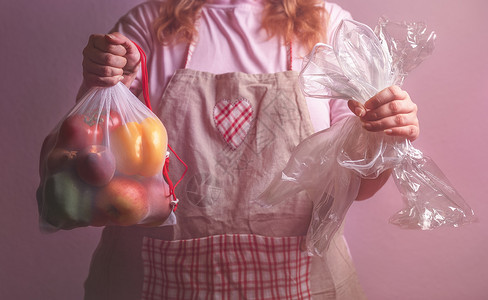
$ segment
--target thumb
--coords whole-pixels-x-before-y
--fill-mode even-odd
[[[359,117],[363,117],[366,113],[366,109],[365,109],[364,105],[359,102],[355,100],[349,100],[348,102],[348,106],[351,111],[357,116]]]

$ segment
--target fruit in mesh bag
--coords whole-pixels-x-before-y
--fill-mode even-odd
[[[169,185],[165,182],[162,176],[160,177],[155,176],[144,180],[142,182],[147,191],[148,200],[150,201],[150,213],[144,220],[144,226],[150,227],[159,226],[164,223],[173,210],[173,207],[171,203],[173,198],[170,195]]]
[[[114,177],[106,186],[102,187],[95,197],[94,207],[95,211],[94,223],[99,223],[99,220],[109,220],[109,222],[117,225],[126,226],[134,225],[140,223],[147,214],[149,209],[146,188],[138,181],[134,179],[126,177]]]
[[[52,174],[64,169],[72,168],[76,159],[77,155],[77,151],[73,150],[69,150],[61,148],[55,148],[48,154],[47,159],[47,169],[51,175]]]
[[[115,158],[111,151],[108,147],[101,145],[91,145],[78,152],[76,160],[76,171],[80,178],[87,183],[96,186],[103,186],[109,183],[113,177],[115,172]]]

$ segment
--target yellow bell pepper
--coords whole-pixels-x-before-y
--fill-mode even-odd
[[[150,177],[161,171],[165,161],[167,146],[167,134],[163,125],[159,119],[151,118],[147,118],[140,123],[142,134],[142,147],[144,155],[143,154],[141,168],[139,174],[143,176]]]
[[[117,170],[126,175],[139,175],[147,177],[151,177],[162,171],[163,166],[165,161],[165,157],[167,148],[167,134],[165,128],[159,119],[149,117],[139,123],[135,122],[128,122],[114,129],[110,134],[110,143],[111,149],[115,156],[116,160]]]

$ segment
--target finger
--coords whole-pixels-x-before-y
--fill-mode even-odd
[[[112,41],[111,39],[107,38],[107,35],[93,34],[92,34],[89,39],[87,46],[88,49],[93,48],[98,50],[102,52],[105,52],[120,56],[124,56],[127,52],[127,51],[124,46],[120,45],[118,41]]]
[[[384,131],[386,135],[395,136],[399,136],[404,137],[410,140],[410,141],[414,141],[419,135],[419,126],[410,125],[409,126],[397,127],[388,129]]]
[[[109,66],[118,68],[122,68],[127,64],[127,59],[123,56],[116,55],[111,53],[105,52],[93,47],[86,47],[83,52],[84,60],[88,60],[96,64]]]
[[[394,100],[387,103],[375,109],[370,110],[366,112],[362,119],[364,121],[370,121],[379,120],[387,117],[396,115],[401,114],[408,114],[417,112],[417,108],[416,104],[411,101],[401,100]]]
[[[374,121],[368,121],[363,123],[363,127],[369,131],[375,131],[373,132],[384,131],[393,128],[413,125],[414,126],[418,126],[418,121],[417,117],[415,113],[410,113],[408,114],[399,114]]]
[[[125,53],[123,56],[127,59],[126,64],[124,68],[128,74],[135,73],[137,72],[140,61],[140,54],[138,49],[134,43],[129,39],[125,36],[118,32],[114,32],[106,35],[105,37],[109,43],[115,44],[119,46],[124,48]]]
[[[123,74],[123,69],[106,65],[102,65],[92,62],[94,61],[88,60],[83,60],[82,67],[83,65],[83,70],[87,73],[102,77],[107,77],[122,76]]]
[[[124,46],[119,44],[121,41],[114,39],[107,38],[108,35],[100,35],[94,34],[90,36],[88,44],[85,48],[83,52],[84,58],[91,60],[93,63],[97,64],[110,66],[118,68],[122,68],[127,64],[127,60],[124,56],[128,53]]]
[[[366,111],[366,110],[363,105],[359,102],[354,100],[349,100],[348,102],[348,106],[349,108],[356,116],[361,117],[365,115]]]
[[[104,37],[106,40],[108,42],[115,45],[121,45],[125,48],[131,48],[132,44],[132,43],[127,37],[122,34],[118,32],[111,32],[111,33],[104,35]]]
[[[378,108],[383,105],[394,100],[403,100],[408,98],[408,94],[399,87],[397,86],[391,86],[389,87],[384,89],[371,98],[367,101],[365,103],[365,108],[369,110],[375,109]]]
[[[91,73],[83,72],[83,76],[84,80],[88,86],[95,86],[108,87],[116,85],[119,82],[125,78],[122,76],[118,76],[102,77]]]
[[[105,35],[105,39],[111,44],[120,46],[124,48],[126,52],[127,55],[132,55],[139,52],[138,51],[138,50],[134,43],[129,39],[125,36],[118,32],[112,32],[112,33]]]

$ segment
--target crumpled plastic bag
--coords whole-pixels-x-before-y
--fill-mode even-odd
[[[328,247],[331,239],[340,227],[349,208],[356,197],[361,178],[375,179],[386,169],[393,169],[393,178],[403,198],[404,208],[391,217],[390,222],[403,228],[427,230],[443,226],[457,227],[475,220],[474,213],[432,159],[413,147],[409,140],[364,130],[358,117],[351,116],[334,125],[307,138],[297,146],[284,170],[278,174],[258,199],[263,206],[277,205],[298,192],[306,191],[314,204],[311,221],[306,238],[306,249],[312,255],[321,255]],[[331,45],[317,44],[304,61],[300,75],[300,81],[304,94],[309,97],[321,98],[352,99],[363,103],[383,89],[392,85],[401,85],[408,73],[418,66],[434,49],[435,33],[427,31],[424,23],[393,23],[382,17],[375,31],[365,25],[353,20],[343,20],[333,37]]]
[[[160,226],[174,224],[175,218],[172,211],[174,203],[168,186],[163,177],[163,167],[166,161],[167,149],[167,132],[159,118],[135,96],[131,92],[125,85],[119,83],[112,87],[95,87],[89,90],[58,124],[44,140],[40,156],[40,182],[37,192],[37,198],[41,231],[51,232],[61,229],[68,230],[80,227],[113,225],[126,226],[136,225],[151,226]]]

